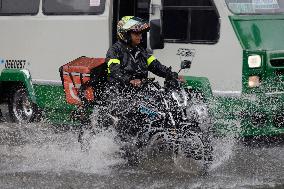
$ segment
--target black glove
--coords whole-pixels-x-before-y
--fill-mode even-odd
[[[174,79],[178,79],[178,73],[174,72],[171,73],[171,78]]]
[[[167,80],[178,79],[178,73],[174,72],[171,71],[171,68],[170,68],[167,73],[167,74],[165,78]]]
[[[180,83],[177,78],[170,78],[172,79],[167,79],[165,80],[165,84],[164,84],[166,88],[171,89],[178,89],[180,87]]]

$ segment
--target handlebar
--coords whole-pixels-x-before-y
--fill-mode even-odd
[[[182,88],[182,85],[183,81],[182,81],[177,78],[166,78],[164,83],[164,87],[167,89],[177,89]],[[146,78],[148,79],[143,79],[142,82],[142,87],[146,85],[150,85],[149,84],[154,86],[155,88],[160,89],[162,88],[158,82],[154,82],[155,80],[155,78]]]
[[[178,80],[180,79],[174,78],[170,78],[169,80],[169,78],[165,80],[164,85],[166,89],[178,89],[182,87],[182,81]]]
[[[174,90],[182,88],[182,85],[183,81],[182,81],[177,78],[166,78],[164,84],[165,89],[168,90],[166,89],[170,90],[174,89]],[[160,90],[162,88],[159,83],[160,82],[155,82],[155,78],[146,78],[141,80],[141,83],[140,87],[136,88],[136,90],[140,90],[145,87],[151,85],[155,87],[156,89]]]
[[[160,89],[161,89],[161,87],[158,82],[154,82],[155,80],[155,78],[145,78],[147,79],[143,79],[142,82],[142,86],[145,85],[147,85],[152,84],[155,88]]]

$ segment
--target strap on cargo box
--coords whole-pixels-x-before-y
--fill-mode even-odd
[[[76,86],[71,72],[69,73],[68,73],[71,80],[75,89]]]
[[[83,75],[84,74],[80,73],[80,80],[82,86],[83,84]]]
[[[64,88],[64,84],[63,73],[63,66],[62,66],[59,68],[60,76],[62,83],[63,88]]]

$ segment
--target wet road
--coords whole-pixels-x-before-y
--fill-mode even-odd
[[[114,133],[110,132],[103,133],[92,141],[92,147],[89,153],[82,153],[76,139],[77,135],[74,131],[58,131],[47,124],[40,123],[34,124],[22,125],[7,123],[0,123],[0,188],[68,188],[242,188],[246,189],[257,188],[284,188],[284,145],[268,147],[249,147],[237,142],[233,138],[217,139],[214,141],[215,151],[215,159],[213,164],[210,168],[209,175],[201,177],[194,176],[187,173],[169,159],[149,160],[142,163],[136,167],[130,167],[119,155],[119,145],[114,142]]]

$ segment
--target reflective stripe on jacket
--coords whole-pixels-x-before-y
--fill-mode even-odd
[[[161,64],[154,56],[150,54],[144,49],[140,47],[128,48],[122,41],[118,41],[109,49],[106,56],[107,60],[108,68],[108,73],[111,80],[115,80],[127,84],[134,79],[143,79],[148,77],[148,70],[160,77],[167,78],[177,77],[177,73],[171,71],[171,69]]]

